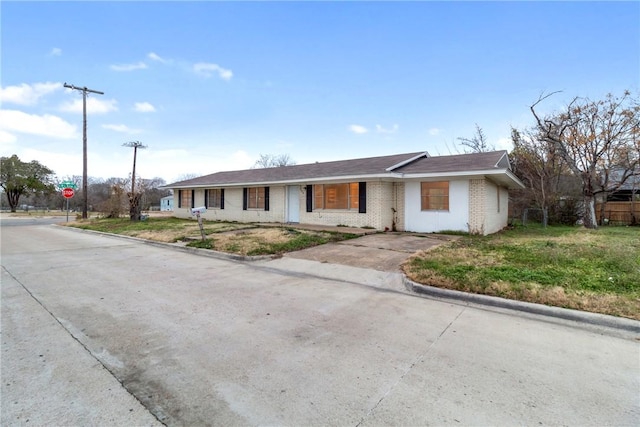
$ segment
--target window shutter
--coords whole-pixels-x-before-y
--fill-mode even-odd
[[[195,206],[195,190],[191,190],[191,208],[194,208]]]
[[[248,190],[245,186],[245,188],[243,188],[243,210],[247,210],[248,194]]]
[[[311,185],[307,185],[306,188],[306,212],[312,212],[313,208],[313,193],[312,195],[313,190],[313,186]]]
[[[224,209],[224,194],[225,190],[223,189],[221,189],[220,193],[220,209]]]
[[[178,208],[181,208],[182,206],[182,190],[178,190]]]
[[[209,202],[208,204],[209,196],[209,190],[204,189],[204,205],[205,207],[209,207]]]
[[[265,192],[265,204],[264,202],[265,208],[264,206],[265,211],[269,211],[269,187],[266,187],[264,188]]]
[[[366,213],[366,182],[359,182],[359,213]]]

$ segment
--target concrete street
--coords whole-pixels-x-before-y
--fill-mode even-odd
[[[406,425],[518,425],[632,426],[640,424],[640,337],[633,333],[512,311],[437,300],[410,294],[399,285],[399,274],[288,257],[252,263],[212,258],[131,240],[65,229],[42,221],[3,219],[0,231],[2,272],[1,425],[165,425],[176,426],[217,425],[332,425],[347,426]]]

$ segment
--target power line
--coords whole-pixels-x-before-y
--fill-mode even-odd
[[[72,85],[70,85],[65,82],[64,87],[69,89],[82,91],[83,95],[83,207],[82,218],[87,219],[88,198],[87,165],[87,130],[86,107],[86,101],[87,93],[94,93],[104,95],[104,93],[100,91],[89,89],[86,87],[79,87]]]

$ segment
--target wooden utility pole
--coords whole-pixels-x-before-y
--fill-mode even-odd
[[[130,220],[135,221],[140,220],[140,216],[139,203],[140,195],[135,193],[135,184],[136,164],[137,150],[138,148],[143,149],[147,147],[139,141],[133,141],[123,144],[123,146],[130,147],[134,147],[134,153],[133,166],[132,177],[131,192],[129,197],[130,201]]]
[[[86,107],[86,101],[87,93],[94,93],[102,95],[105,93],[95,90],[89,89],[86,87],[77,87],[73,85],[70,85],[65,82],[63,87],[81,91],[83,94],[83,207],[82,218],[87,219],[88,202],[87,167],[87,130]]]

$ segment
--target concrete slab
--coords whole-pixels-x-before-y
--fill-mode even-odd
[[[378,233],[366,235],[355,239],[314,247],[286,254],[283,256],[290,258],[313,260],[319,262],[373,269],[380,271],[399,272],[402,264],[415,252],[423,250],[429,250],[446,243],[459,238],[455,236],[431,235],[420,235],[404,233]]]

